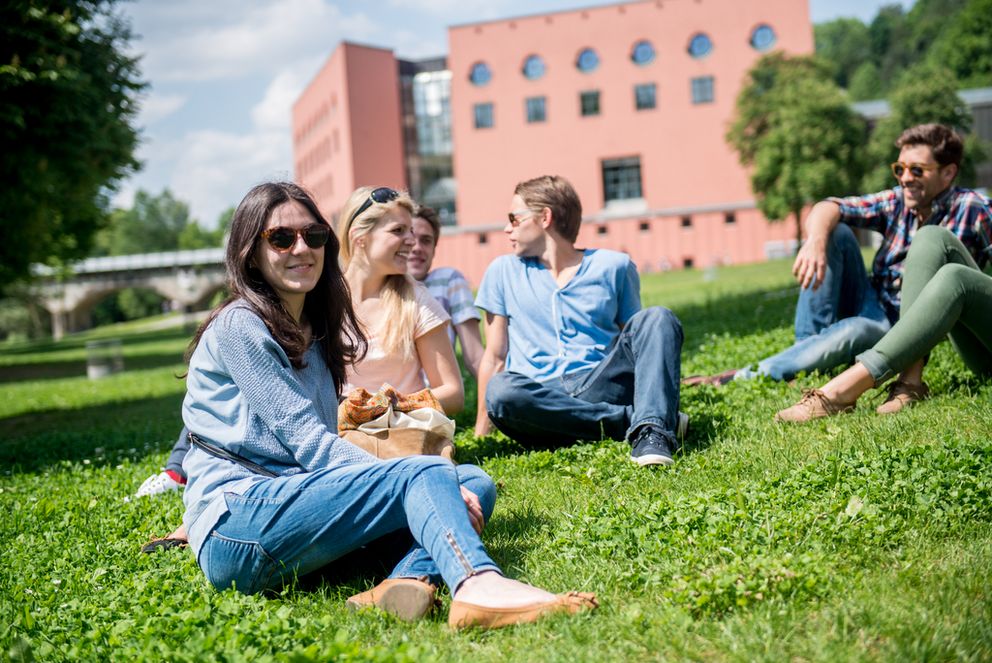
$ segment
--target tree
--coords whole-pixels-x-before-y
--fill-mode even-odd
[[[181,238],[191,224],[188,204],[174,197],[169,189],[164,189],[158,196],[142,190],[137,191],[132,208],[125,210],[116,210],[112,213],[108,226],[100,232],[96,239],[95,255],[124,255],[178,250],[181,246]],[[191,237],[197,234],[195,230],[188,233]]]
[[[835,82],[841,87],[848,88],[855,73],[863,64],[870,63],[871,57],[868,27],[857,18],[841,18],[814,26],[815,51],[817,56],[829,63],[833,69]]]
[[[116,0],[14,0],[0,4],[0,136],[2,140],[0,206],[4,240],[0,245],[0,290],[28,276],[30,264],[40,262],[56,265],[88,255],[94,232],[106,221],[107,191],[138,166],[133,156],[138,134],[132,125],[137,111],[136,96],[145,86],[139,79],[137,59],[126,54],[131,35],[129,26],[114,12]]]
[[[883,84],[879,75],[877,66],[872,62],[869,61],[864,63],[856,69],[850,79],[848,90],[850,96],[852,100],[858,101],[878,99],[884,96]]]
[[[929,62],[934,65],[947,67],[956,77],[962,87],[980,87],[992,85],[992,0],[970,0],[963,9],[952,17],[945,25],[945,29],[938,34],[929,53]]]
[[[868,145],[868,154],[873,166],[865,177],[863,189],[873,191],[885,189],[895,185],[888,165],[898,158],[899,149],[895,147],[896,138],[907,128],[924,123],[939,123],[955,128],[965,139],[965,154],[957,181],[965,186],[974,185],[976,164],[982,161],[985,154],[978,136],[970,135],[972,116],[970,110],[957,94],[958,84],[952,73],[946,69],[925,62],[909,69],[899,78],[889,98],[890,113],[880,120],[873,132]]]
[[[770,220],[795,217],[797,240],[801,240],[801,212],[805,206],[828,195],[844,195],[854,192],[863,172],[862,146],[865,138],[865,124],[851,109],[843,92],[832,82],[829,70],[815,60],[804,57],[788,58],[779,52],[761,58],[748,75],[748,80],[736,101],[736,117],[726,138],[737,150],[743,165],[752,167],[751,182],[760,210]]]

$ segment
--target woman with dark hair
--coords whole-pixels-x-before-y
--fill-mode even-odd
[[[558,596],[504,577],[486,552],[479,536],[485,511],[490,511],[496,494],[491,479],[475,466],[458,466],[438,456],[413,456],[381,462],[336,435],[337,397],[348,364],[362,355],[365,345],[337,259],[338,243],[308,194],[292,183],[267,183],[253,188],[235,211],[227,253],[231,297],[213,311],[191,342],[183,418],[193,444],[183,463],[188,476],[184,521],[197,562],[213,586],[251,594],[277,588],[391,532],[408,529],[416,541],[386,582],[350,600],[353,605],[375,605],[407,620],[423,617],[434,603],[434,579],[443,579],[454,594],[448,622],[454,627],[494,627],[531,621],[549,612],[573,612],[596,605],[593,595],[573,593]]]

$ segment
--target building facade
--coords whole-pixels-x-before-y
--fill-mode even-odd
[[[489,262],[509,249],[502,232],[513,188],[518,181],[543,174],[558,174],[570,179],[582,198],[585,219],[578,243],[627,251],[643,271],[757,261],[788,253],[794,245],[792,223],[769,222],[755,208],[747,174],[724,139],[748,68],[768,50],[811,54],[813,41],[807,3],[795,0],[649,0],[450,27],[446,69],[392,61],[393,74],[387,74],[389,52],[342,43],[294,108],[294,141],[298,181],[315,191],[325,212],[338,209],[353,186],[367,183],[405,186],[434,207],[447,194],[446,220],[458,219],[439,245],[437,262],[460,268],[476,285]],[[395,125],[406,131],[405,150],[367,162],[360,132],[338,156],[333,151],[321,167],[307,161],[306,146],[321,151],[330,123],[307,129],[328,99],[349,97],[349,117],[364,121],[366,113],[341,88],[383,91],[396,78],[406,81],[393,109],[378,100],[377,113],[393,115]],[[382,71],[374,86],[367,85],[365,58]],[[329,174],[335,186],[323,185]]]

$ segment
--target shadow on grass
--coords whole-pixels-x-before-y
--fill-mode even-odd
[[[166,396],[103,404],[96,406],[68,409],[55,409],[0,419],[0,472],[39,472],[62,463],[88,460],[94,466],[117,464],[120,459],[165,451],[170,448],[181,426],[180,411],[183,393]]]
[[[798,292],[797,286],[783,289],[728,295],[711,299],[699,304],[677,307],[673,309],[683,326],[687,346],[696,342],[705,334],[726,334],[742,336],[769,331],[785,326],[792,326]]]
[[[84,359],[62,361],[0,366],[0,384],[14,382],[69,378],[81,377],[87,375],[87,365]],[[143,354],[124,358],[124,370],[144,370],[176,365],[178,374],[185,370],[181,354],[170,352],[169,353]]]
[[[313,591],[325,586],[344,585],[354,592],[362,591],[387,577],[411,548],[415,542],[408,529],[393,532],[350,552],[327,565],[296,580],[295,589],[303,591]],[[532,547],[525,544],[534,531],[546,526],[548,520],[529,511],[525,514],[500,512],[497,501],[497,511],[483,536],[486,540],[496,542],[486,546],[494,560],[504,569],[522,565]]]

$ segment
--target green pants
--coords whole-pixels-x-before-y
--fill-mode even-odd
[[[924,356],[947,335],[969,369],[979,375],[992,375],[992,277],[982,273],[959,239],[943,227],[927,226],[917,230],[905,262],[900,319],[873,348],[857,357],[874,378],[876,384],[883,382]]]

